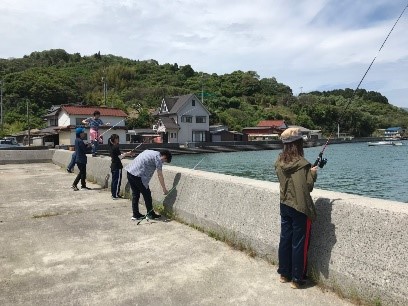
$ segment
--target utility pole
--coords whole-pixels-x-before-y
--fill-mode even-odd
[[[105,107],[107,104],[107,85],[106,78],[104,77],[102,77],[103,87],[103,91],[104,101]]]
[[[28,135],[28,146],[30,146],[30,128],[29,113],[29,101],[27,98],[26,102],[27,114],[27,119]]]
[[[1,132],[3,132],[3,85],[4,81],[2,80],[0,80],[0,113],[1,119],[0,117],[1,121],[0,120],[1,127]]]
[[[202,87],[201,96],[201,101],[204,106],[204,93],[203,88],[204,84],[203,77],[203,71],[202,73],[202,81],[201,79],[202,83]]]

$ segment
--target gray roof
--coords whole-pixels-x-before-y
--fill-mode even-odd
[[[175,97],[165,97],[164,100],[167,106],[167,108],[169,111],[170,112],[176,103],[179,97],[177,96]]]
[[[164,98],[166,104],[169,111],[169,113],[177,113],[184,105],[193,95],[194,94],[186,94],[188,95],[177,96],[168,98]]]
[[[57,109],[56,109],[50,112],[43,116],[44,117],[53,117],[57,115],[58,115],[58,114],[60,110],[60,108],[59,108]]]
[[[165,117],[161,117],[160,119],[165,127],[167,128],[165,129],[180,129],[179,125],[171,118]]]

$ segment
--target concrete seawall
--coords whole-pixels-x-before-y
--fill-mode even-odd
[[[349,297],[359,298],[373,303],[379,301],[383,305],[408,305],[408,285],[407,269],[408,255],[408,204],[316,189],[312,194],[317,206],[318,220],[312,225],[312,235],[309,253],[309,274],[319,282]],[[168,188],[175,186],[174,191],[164,199],[164,206],[180,220],[201,228],[219,237],[251,250],[260,256],[276,263],[280,229],[279,204],[279,185],[274,183],[174,167],[165,165],[164,174]],[[107,175],[110,171],[110,157],[88,158],[87,173],[88,179],[103,186]],[[72,152],[57,149],[51,161],[65,168],[71,157]],[[157,177],[153,176],[150,186],[155,200],[161,202],[164,198]],[[124,172],[122,188],[124,192],[130,192]]]
[[[15,149],[11,150],[6,150],[4,149],[0,150],[0,164],[10,164],[15,163],[13,164],[24,163],[36,163],[51,162],[54,154],[54,150],[35,149],[34,146],[32,150],[28,148],[23,149],[19,150]]]

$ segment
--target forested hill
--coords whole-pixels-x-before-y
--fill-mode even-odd
[[[162,97],[194,93],[200,98],[203,92],[204,103],[211,113],[211,124],[225,124],[238,131],[244,127],[256,125],[261,119],[284,119],[290,124],[301,125],[311,129],[321,129],[326,132],[332,131],[340,117],[342,132],[349,132],[357,136],[368,136],[377,128],[396,126],[406,127],[408,122],[408,112],[389,104],[387,98],[378,93],[360,89],[345,109],[353,94],[353,89],[342,89],[325,92],[315,92],[294,96],[290,87],[277,81],[274,77],[260,78],[255,71],[235,71],[228,74],[220,75],[213,73],[195,71],[189,64],[181,67],[176,64],[160,64],[154,60],[144,61],[132,60],[112,55],[101,55],[99,52],[91,56],[82,56],[78,53],[70,54],[60,49],[40,52],[34,52],[21,58],[9,59],[0,59],[0,78],[3,82],[4,134],[10,133],[26,129],[26,111],[29,104],[31,127],[39,128],[45,125],[42,117],[52,105],[72,103],[81,103],[89,105],[104,105],[103,80],[107,81],[107,105],[120,108],[137,116],[127,122],[128,127],[149,127],[153,121],[151,114],[160,104]]]

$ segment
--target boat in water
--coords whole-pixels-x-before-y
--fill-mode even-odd
[[[390,140],[383,140],[385,141],[372,142],[368,142],[368,146],[382,146],[386,145],[390,146],[401,146],[404,144],[400,141]]]

